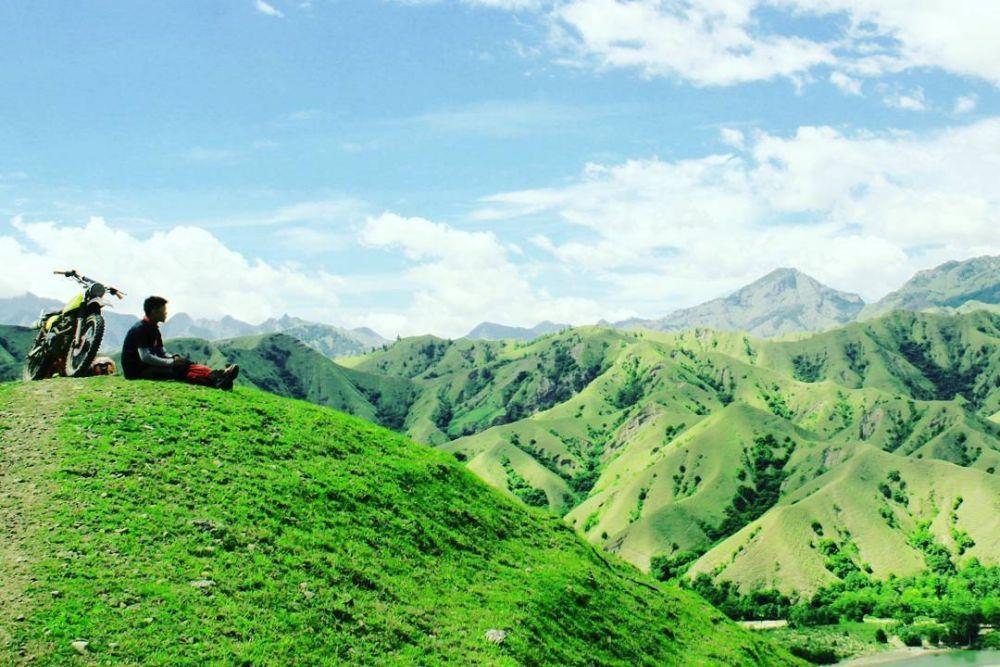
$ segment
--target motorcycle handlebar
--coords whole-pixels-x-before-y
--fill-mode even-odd
[[[63,271],[57,270],[52,273],[60,275],[67,277],[75,278],[77,281],[85,284],[95,282],[90,279],[78,274],[76,270]],[[120,299],[124,299],[125,293],[113,287],[107,287],[108,292]]]

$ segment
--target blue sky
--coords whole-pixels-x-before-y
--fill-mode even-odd
[[[582,323],[633,315],[654,316],[725,293],[778,266],[797,266],[833,286],[876,299],[916,271],[948,259],[997,252],[1000,48],[990,31],[1000,17],[992,2],[781,0],[766,2],[642,0],[477,0],[446,2],[226,0],[217,2],[23,2],[0,5],[0,147],[0,261],[13,269],[0,276],[0,297],[25,291],[63,297],[66,288],[44,272],[70,263],[135,294],[165,292],[179,309],[207,317],[227,313],[253,321],[285,312],[339,324],[372,326],[386,335],[427,332],[458,336],[483,319],[526,325],[545,319]]]

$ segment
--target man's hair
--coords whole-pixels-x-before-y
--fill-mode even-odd
[[[146,298],[143,305],[145,315],[148,316],[154,311],[167,303],[165,298],[157,296],[151,296]]]

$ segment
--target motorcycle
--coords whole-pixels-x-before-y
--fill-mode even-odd
[[[43,312],[35,326],[39,331],[32,347],[28,353],[24,376],[25,380],[39,380],[61,373],[68,377],[78,377],[88,374],[102,343],[105,330],[105,322],[101,310],[112,305],[103,299],[107,293],[120,299],[124,298],[125,293],[79,274],[74,270],[53,272],[74,279],[84,290],[66,304],[61,311]]]

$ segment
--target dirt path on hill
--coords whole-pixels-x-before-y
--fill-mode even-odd
[[[22,384],[0,400],[0,664],[10,664],[24,660],[19,648],[11,643],[13,630],[28,612],[25,590],[30,583],[32,566],[38,555],[29,542],[30,531],[36,527],[30,524],[31,510],[45,502],[47,495],[44,485],[49,473],[57,466],[49,445],[55,437],[56,419],[63,409],[83,388],[83,383],[77,380],[49,380]]]

